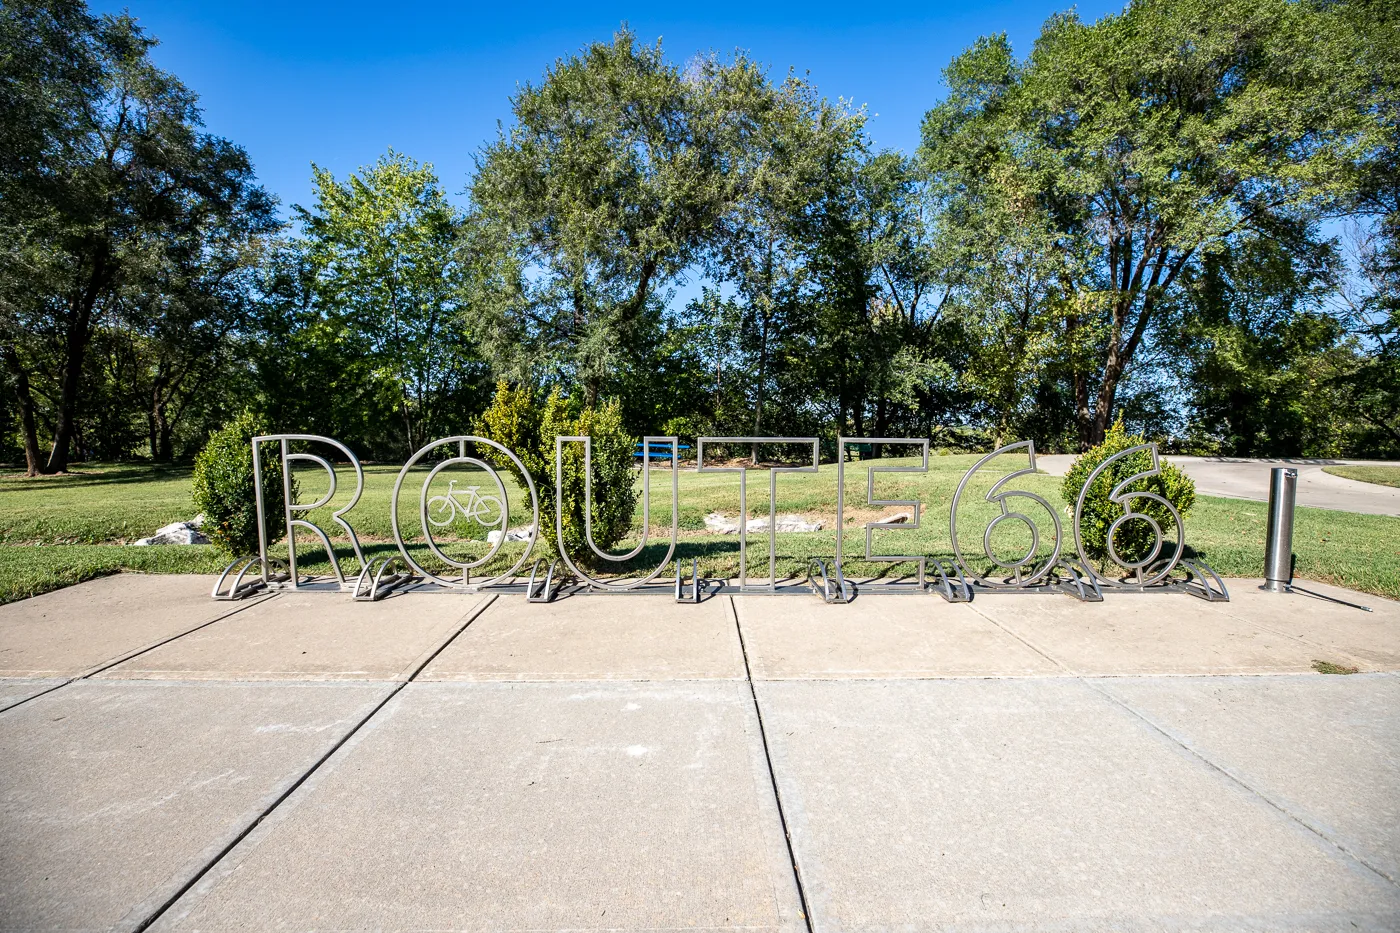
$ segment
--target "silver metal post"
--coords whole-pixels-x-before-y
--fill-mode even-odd
[[[1292,540],[1297,478],[1297,469],[1278,467],[1271,470],[1269,509],[1266,534],[1265,569],[1265,582],[1261,589],[1271,592],[1287,592],[1292,578]]]

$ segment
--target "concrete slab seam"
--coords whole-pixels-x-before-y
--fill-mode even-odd
[[[182,884],[148,916],[127,927],[133,933],[143,933],[195,885],[300,787],[354,735],[407,685],[403,682],[393,683],[389,692],[362,718],[337,741],[301,775],[293,781],[259,814],[254,818],[225,845],[201,868]]]
[[[466,613],[460,626],[438,645],[424,654],[416,665],[410,665],[411,671],[399,681],[405,684],[413,681],[421,674],[423,670],[455,641],[478,618],[499,598],[501,594],[492,594]]]
[[[256,598],[242,601],[228,610],[189,629],[148,644],[93,667],[77,675],[74,680],[87,679],[172,642],[220,622],[256,605],[260,605],[276,599],[278,594],[273,593]]]
[[[804,923],[809,933],[815,933],[814,923],[792,840],[775,773],[761,708],[755,688],[737,609],[732,594],[729,598],[729,606],[739,640],[745,668],[746,678],[759,728],[759,732],[770,782],[798,894]]]
[[[1216,763],[1182,737],[1177,735],[1119,697],[1095,683],[1093,678],[1081,677],[1081,681],[1088,687],[1118,706],[1166,739],[1179,747],[1213,770],[1329,844],[1344,855],[1375,874],[1393,886],[1400,887],[1400,881],[1390,875],[1344,845],[1250,784],[1228,768]]]
[[[1400,886],[1399,882],[1346,847],[1246,782],[1226,768],[1213,761],[1182,738],[1174,734],[1096,683],[1097,678],[1079,674],[1065,664],[993,619],[978,611],[979,615],[1072,674],[1088,687],[1123,709],[1148,727],[1193,756],[1208,767],[1327,842],[1348,857],[1393,885]],[[1216,607],[1206,606],[1235,621],[1254,624]],[[1320,648],[1307,640],[1279,632],[1273,633]],[[1294,673],[1290,676],[1307,676]]]
[[[1064,671],[1070,676],[1080,676],[1078,672],[1064,662],[1007,627],[995,619],[982,612],[971,601],[966,604],[972,611],[995,627],[1007,634]]]
[[[0,715],[33,700],[46,695],[80,680],[88,679],[113,667],[228,618],[254,605],[263,603],[275,598],[277,594],[267,594],[260,597],[242,602],[225,612],[184,631],[125,653],[115,658],[91,668],[73,677],[67,678],[60,683],[6,706],[0,707]]]
[[[6,706],[0,706],[0,715],[18,707],[30,701],[53,692],[73,682],[74,678],[67,678],[61,682],[31,695],[23,697],[13,702]]]
[[[459,626],[404,679],[394,682],[388,693],[303,773],[294,781],[224,846],[200,869],[152,912],[129,929],[134,933],[143,933],[187,893],[231,852],[378,714],[394,697],[498,598],[497,593],[478,605],[466,615]]]

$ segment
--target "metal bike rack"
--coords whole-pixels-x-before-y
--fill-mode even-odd
[[[1156,444],[1144,444],[1113,454],[1091,471],[1073,508],[1072,542],[1056,511],[1042,495],[1016,487],[1014,480],[1037,472],[1033,442],[1008,444],[980,458],[962,477],[949,505],[948,518],[953,557],[875,553],[874,533],[919,530],[925,505],[917,499],[881,499],[875,495],[875,473],[919,473],[928,471],[929,440],[921,438],[838,438],[835,554],[808,560],[805,579],[776,580],[776,525],[778,473],[816,473],[820,446],[816,437],[705,437],[697,438],[697,472],[739,473],[739,593],[814,593],[826,603],[847,604],[864,592],[934,594],[949,602],[968,602],[980,596],[1006,592],[1063,594],[1085,602],[1101,602],[1107,589],[1126,592],[1183,592],[1215,603],[1230,599],[1223,579],[1198,556],[1186,557],[1184,523],[1166,498],[1139,485],[1162,471]],[[650,525],[650,456],[643,466],[643,527],[639,543],[625,554],[609,554],[597,546],[592,535],[592,442],[587,435],[555,438],[555,534],[559,555],[556,559],[535,558],[524,586],[516,573],[530,557],[540,534],[541,513],[535,480],[513,452],[489,439],[465,434],[442,438],[423,446],[403,467],[394,486],[391,518],[398,555],[366,561],[353,527],[343,518],[363,492],[363,470],[348,449],[333,439],[312,435],[261,435],[253,440],[256,506],[260,524],[264,517],[259,444],[279,442],[285,496],[284,517],[290,535],[300,528],[317,534],[329,555],[336,584],[298,579],[295,540],[288,538],[288,564],[270,557],[263,523],[258,556],[240,558],[224,569],[211,594],[215,599],[234,600],[282,587],[351,590],[356,601],[373,603],[406,586],[468,593],[521,591],[529,602],[551,602],[563,594],[670,592],[676,602],[698,604],[708,589],[720,591],[726,582],[701,580],[697,558],[692,558],[688,582],[682,560],[676,557],[679,524],[678,437],[646,437],[644,449],[669,445],[672,512],[669,542],[659,566],[642,576],[618,581],[590,575],[568,556],[563,529],[563,452],[566,442],[584,445],[584,539],[597,559],[622,563],[639,556],[647,544]],[[432,479],[453,464],[466,464],[490,472],[500,496],[481,498],[499,512],[500,533],[484,556],[459,562],[444,554],[433,538],[427,495]],[[856,585],[846,574],[844,544],[846,450],[852,444],[918,447],[919,464],[897,466],[865,461],[867,505],[908,508],[913,520],[865,522],[863,562],[914,563],[916,579]],[[705,465],[705,447],[717,444],[810,445],[812,464],[769,469],[768,582],[750,583],[747,574],[747,469]],[[291,451],[288,442],[324,443],[344,453],[356,471],[356,493],[331,517],[346,530],[362,568],[353,585],[347,584],[324,530],[294,515],[328,505],[336,489],[335,468],[321,456]],[[474,580],[470,572],[493,559],[507,538],[509,507],[505,483],[490,462],[466,453],[469,443],[486,448],[491,462],[508,464],[528,489],[533,521],[524,551],[505,572]],[[458,577],[438,576],[413,559],[399,523],[398,500],[408,471],[435,448],[456,447],[456,455],[433,466],[419,492],[418,513],[427,547],[441,560],[462,572]],[[1107,498],[1124,510],[1108,527],[1104,568],[1094,565],[1086,553],[1083,532],[1085,505],[1092,487],[1116,463],[1143,454],[1150,464],[1115,483]],[[1290,589],[1292,504],[1296,470],[1275,469],[1270,511],[1267,589]],[[959,533],[959,515],[974,476],[1002,457],[1011,457],[1015,468],[999,476],[982,498],[1000,510],[980,531],[982,555],[974,568]],[[314,504],[291,501],[290,463],[312,461],[328,473],[330,490]],[[1145,521],[1153,533],[1152,547],[1142,560],[1125,561],[1114,542],[1115,531],[1130,520]],[[1030,546],[1020,558],[1003,560],[992,548],[993,531],[1004,522],[1022,523],[1029,532]],[[1137,501],[1155,503],[1155,514],[1169,517],[1171,533],[1146,511],[1134,511]],[[654,585],[674,559],[674,585]],[[475,507],[466,517],[484,521]]]
[[[227,565],[213,586],[211,597],[216,600],[231,601],[243,599],[268,589],[274,584],[283,583],[291,579],[286,564],[279,560],[254,556],[239,558]],[[256,566],[256,575],[249,580],[246,575]]]
[[[690,602],[699,603],[702,597],[701,581],[698,572],[698,559],[693,559],[692,563],[690,588],[688,593],[683,589],[682,564],[681,558],[675,561],[676,571],[674,595],[675,602],[680,603]]]
[[[352,597],[357,601],[379,601],[395,590],[413,583],[416,579],[409,565],[398,555],[391,556],[368,562],[364,566],[356,580]]]
[[[557,559],[549,562],[546,573],[543,577],[538,577],[539,569],[544,562],[544,558],[539,558],[533,563],[526,589],[527,601],[533,603],[545,603],[552,602],[558,594],[562,584],[555,581],[555,574],[559,563]]]
[[[851,602],[854,597],[852,586],[843,576],[839,562],[833,562],[831,574],[824,559],[814,557],[809,563],[806,581],[809,588],[827,603],[845,604]]]

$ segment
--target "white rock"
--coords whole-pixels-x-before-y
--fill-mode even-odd
[[[201,530],[206,520],[204,513],[199,513],[190,521],[185,524],[197,530]]]
[[[507,541],[528,541],[534,530],[534,525],[510,529],[505,532],[505,537]],[[498,529],[488,532],[487,540],[488,544],[494,545],[501,540],[502,535],[502,531]]]
[[[706,529],[712,533],[721,534],[737,534],[738,524],[721,513],[715,512],[707,515],[704,520]]]
[[[135,541],[133,546],[207,544],[210,540],[201,533],[193,523],[176,522],[158,529],[153,535]]]
[[[820,530],[823,526],[822,521],[812,522],[805,520],[802,516],[793,514],[776,516],[775,527],[777,532],[811,532]],[[738,522],[720,513],[711,513],[705,517],[706,529],[713,533],[720,534],[738,534]],[[768,517],[750,519],[745,525],[747,533],[765,532],[769,530]]]
[[[823,522],[809,522],[802,516],[794,514],[785,514],[775,516],[775,531],[780,532],[812,532],[820,530],[823,526]],[[751,519],[747,526],[749,532],[765,532],[769,531],[768,518]]]

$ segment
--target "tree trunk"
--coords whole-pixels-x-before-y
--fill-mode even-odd
[[[57,426],[49,459],[43,472],[47,474],[66,472],[69,464],[70,444],[76,429],[76,413],[82,366],[89,335],[90,312],[80,312],[68,335],[66,342]]]
[[[148,437],[152,462],[161,462],[161,437],[163,429],[168,430],[166,424],[165,405],[163,397],[166,380],[164,372],[165,368],[163,364],[159,368],[159,374],[153,381],[151,392],[151,405],[148,415]]]
[[[876,414],[875,435],[881,437],[887,436],[888,428],[888,421],[887,400],[882,390],[876,405]],[[883,453],[883,444],[874,444],[871,453],[873,459],[879,459]]]
[[[1108,428],[1112,421],[1116,399],[1116,390],[1122,374],[1122,367],[1117,360],[1117,354],[1111,351],[1109,364],[1105,370],[1102,383],[1094,405],[1093,416],[1090,426],[1091,430],[1087,445],[1093,447],[1103,443]]]
[[[752,436],[757,437],[761,436],[761,423],[764,401],[764,383],[762,377],[762,364],[760,370],[760,379],[758,385],[755,406],[755,411]],[[753,466],[758,467],[758,444],[754,442],[751,446],[751,461]]]
[[[69,446],[76,432],[76,418],[84,358],[91,333],[92,313],[99,296],[107,284],[106,263],[100,258],[95,260],[91,274],[81,295],[75,298],[68,316],[68,330],[65,342],[57,426],[49,459],[43,472],[49,474],[67,471],[70,457]]]
[[[758,373],[756,392],[753,436],[760,437],[761,421],[765,397],[768,331],[768,321],[765,313],[762,319]],[[758,444],[753,444],[751,448],[751,460],[754,467],[758,466]]]
[[[1075,417],[1080,453],[1087,451],[1091,445],[1090,440],[1092,435],[1089,409],[1087,377],[1080,367],[1080,361],[1075,361],[1072,380],[1075,410]],[[1070,316],[1066,325],[1067,342],[1073,347],[1079,324],[1077,317]]]
[[[172,442],[173,428],[168,418],[165,404],[158,399],[152,407],[150,420],[151,428],[150,432],[151,454],[152,460],[158,462],[171,462],[173,458],[173,446]]]
[[[21,418],[21,423],[26,463],[26,476],[37,476],[40,471],[40,455],[37,439],[36,423],[33,399],[30,389],[28,374],[13,347],[7,345],[4,349],[5,362],[10,369],[15,380],[15,395]]]

